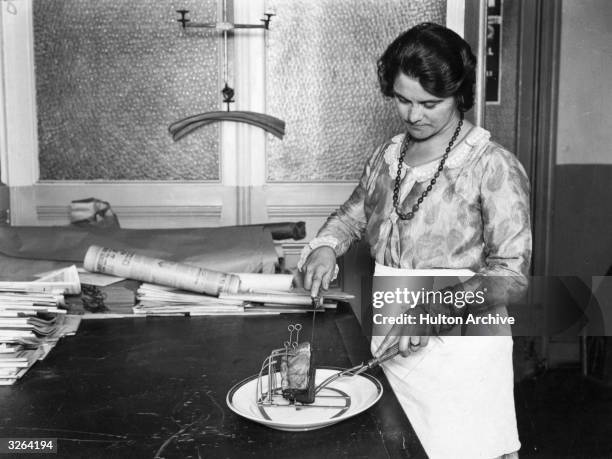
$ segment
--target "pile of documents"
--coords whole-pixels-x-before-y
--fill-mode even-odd
[[[0,385],[12,384],[24,374],[38,360],[42,360],[50,351],[61,337],[75,334],[80,321],[79,317],[66,315],[64,294],[76,294],[80,292],[80,284],[76,267],[74,266],[32,282],[0,282]]]
[[[284,311],[255,309],[252,302],[239,296],[226,298],[223,294],[216,296],[207,295],[202,293],[196,293],[156,284],[143,283],[137,291],[137,304],[133,309],[134,314],[141,315],[188,315],[192,316],[207,315],[237,315],[260,314],[278,314]],[[240,278],[240,292],[251,292],[255,289],[271,289],[276,294],[282,294],[291,288],[292,276],[278,274],[231,273]]]
[[[138,303],[133,309],[134,314],[143,315],[212,315],[244,313],[245,309],[243,300],[226,300],[203,294],[199,294],[180,290],[169,287],[152,284],[144,283],[138,288],[136,296]]]
[[[240,274],[241,284],[241,291],[235,294],[221,293],[218,297],[175,289],[175,288],[146,283],[142,284],[137,291],[137,305],[132,309],[135,315],[191,315],[195,316],[208,315],[262,315],[288,313],[298,313],[312,310],[312,299],[308,291],[292,289],[291,282],[292,276],[276,274]],[[324,305],[324,309],[336,308],[337,301],[346,301],[354,297],[341,292],[326,292]]]
[[[84,268],[98,275],[118,276],[144,282],[136,291],[136,304],[133,308],[134,315],[141,317],[151,315],[232,315],[277,314],[285,312],[304,312],[313,309],[313,301],[307,291],[296,292],[292,290],[293,274],[238,273],[217,271],[183,263],[149,257],[133,252],[95,246],[88,247],[84,262]],[[95,307],[99,302],[101,307],[88,309],[102,310],[102,317],[108,317],[111,308],[99,301],[100,296],[94,292],[91,296]],[[90,283],[81,279],[82,284]]]

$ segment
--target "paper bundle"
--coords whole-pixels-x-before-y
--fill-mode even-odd
[[[0,292],[6,292],[29,293],[35,294],[37,293],[62,295],[67,294],[79,294],[81,290],[81,286],[78,272],[76,266],[72,265],[70,267],[48,273],[35,281],[29,282],[14,282],[0,281]]]
[[[133,310],[135,314],[158,315],[214,315],[251,314],[256,312],[260,314],[271,313],[280,313],[276,311],[256,310],[250,308],[250,304],[242,299],[228,299],[202,294],[195,293],[155,284],[143,283],[137,292],[137,299],[138,303]],[[239,280],[240,291],[251,292],[261,289],[288,290],[291,286],[292,276],[288,275],[241,273],[230,273]]]
[[[215,297],[202,294],[198,294],[159,285],[144,283],[138,288],[136,296],[138,303],[133,309],[134,314],[157,315],[213,315],[239,313],[244,312],[244,302],[241,300],[225,300]]]
[[[252,315],[290,313],[298,313],[312,310],[312,299],[309,292],[302,289],[294,290],[291,285],[292,275],[274,274],[232,273],[239,278],[241,291],[237,293],[220,293],[218,297],[194,293],[153,284],[142,284],[137,293],[137,304],[133,310],[135,314],[144,315]],[[354,297],[342,292],[326,292],[323,310],[336,307],[338,301],[345,301]]]
[[[80,321],[78,317],[66,315],[64,293],[80,293],[80,285],[76,267],[72,266],[32,282],[0,282],[0,385],[12,384],[18,379],[38,360],[44,358],[62,336],[75,334]]]

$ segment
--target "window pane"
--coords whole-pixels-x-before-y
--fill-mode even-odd
[[[40,173],[42,180],[219,180],[219,123],[201,128],[175,143],[168,132],[169,124],[187,116],[218,109],[220,97],[219,68],[219,35],[211,31],[182,34],[175,10],[179,7],[189,9],[192,20],[215,21],[218,14],[215,0],[185,0],[180,2],[153,0],[34,0],[34,30]]]
[[[267,180],[272,181],[338,181],[359,179],[366,158],[376,146],[394,134],[402,132],[402,125],[391,102],[385,100],[379,91],[376,72],[376,61],[391,41],[403,31],[420,22],[427,21],[445,23],[446,1],[396,0],[316,0],[305,2],[290,0],[269,0],[267,6],[278,14],[272,20],[271,30],[267,36],[267,112],[286,121],[286,135],[283,141],[268,135]]]

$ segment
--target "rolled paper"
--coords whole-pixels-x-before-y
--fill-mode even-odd
[[[171,287],[216,296],[222,293],[238,293],[240,286],[240,278],[235,275],[197,267],[186,264],[144,256],[129,251],[106,248],[93,245],[88,248],[84,260],[84,268],[89,271],[103,273]]]

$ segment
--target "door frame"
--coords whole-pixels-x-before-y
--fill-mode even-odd
[[[519,48],[518,95],[516,117],[517,131],[516,135],[517,155],[527,170],[532,185],[531,204],[533,243],[531,274],[535,276],[551,276],[551,259],[553,228],[557,125],[562,5],[561,0],[520,0]],[[547,366],[552,354],[560,352],[550,345],[548,336],[540,339],[539,353]],[[541,297],[544,292],[533,292],[530,301],[533,305],[535,297]]]
[[[531,207],[532,211],[533,241],[532,274],[536,276],[551,275],[552,226],[553,222],[558,100],[562,2],[558,0],[520,0],[519,51],[518,96],[516,118],[517,132],[516,136],[517,156],[526,168],[532,184]]]

